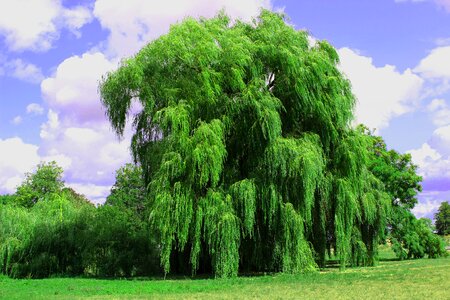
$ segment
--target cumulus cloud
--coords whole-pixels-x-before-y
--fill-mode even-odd
[[[79,122],[84,122],[100,120],[104,120],[104,116],[97,92],[99,81],[103,75],[114,68],[116,64],[111,62],[100,52],[94,53],[86,53],[81,56],[73,56],[65,60],[57,67],[56,72],[53,76],[46,79],[41,83],[41,90],[44,98],[51,108],[59,112],[65,117],[69,117]]]
[[[450,46],[441,46],[443,47],[438,47],[432,50],[430,54],[420,61],[419,65],[413,71],[420,73],[423,77],[427,78],[431,78],[450,79]]]
[[[86,53],[81,56],[73,56],[65,60],[58,66],[54,75],[44,80],[41,85],[41,92],[49,108],[46,121],[41,127],[40,136],[42,140],[39,150],[39,154],[46,157],[59,158],[61,162],[66,164],[65,171],[65,179],[68,185],[97,203],[104,201],[114,181],[115,170],[131,160],[129,152],[130,136],[131,128],[127,127],[125,138],[120,142],[111,129],[102,108],[97,90],[101,76],[115,68],[117,63],[109,60],[100,52]]]
[[[444,157],[450,157],[450,123],[449,125],[443,126],[436,129],[433,133],[431,138],[429,142],[430,145],[440,153]],[[450,167],[448,171],[450,174]]]
[[[26,143],[17,137],[1,140],[0,138],[0,193],[13,193],[17,185],[19,185],[23,179],[26,172],[30,172],[40,161],[40,157],[38,154],[38,146]]]
[[[26,108],[26,112],[27,114],[38,115],[42,115],[44,113],[44,109],[40,104],[36,103],[30,103]]]
[[[419,167],[418,173],[424,178],[424,187],[426,186],[429,191],[429,189],[433,190],[450,189],[450,185],[445,184],[450,182],[450,157],[444,153],[442,153],[433,146],[432,143],[428,142],[423,144],[420,148],[408,151],[411,155],[414,163],[418,165]]]
[[[45,138],[39,150],[44,154],[54,155],[63,155],[70,158],[72,162],[69,169],[65,172],[68,180],[76,182],[91,183],[110,183],[116,169],[127,162],[130,158],[129,151],[129,140],[118,141],[113,132],[106,126],[103,125],[98,127],[83,127],[63,126],[56,128]]]
[[[429,214],[436,211],[437,207],[439,206],[439,202],[443,200],[444,195],[450,196],[450,125],[446,125],[438,128],[434,131],[430,139],[418,149],[407,151],[411,154],[413,162],[419,166],[418,172],[424,179],[423,183],[422,183],[424,191],[419,197],[420,201],[419,205],[415,210],[416,215],[424,214]]]
[[[59,120],[58,114],[50,109],[48,116],[48,120],[41,128],[41,134],[42,142],[38,152],[49,160],[51,158],[59,162],[61,166],[65,168],[65,181],[76,190],[86,195],[89,199],[96,200],[104,199],[108,194],[104,188],[94,188],[94,186],[107,186],[108,190],[114,182],[114,178],[115,170],[130,161],[129,147],[130,139],[129,129],[127,129],[126,139],[119,141],[106,122],[88,126],[83,126],[77,125],[69,120]],[[76,187],[84,186],[82,191]],[[99,196],[98,191],[105,192]],[[88,190],[92,187],[92,191]]]
[[[424,217],[429,218],[433,220],[434,219],[434,215],[437,211],[441,203],[441,202],[445,201],[450,198],[450,190],[445,192],[438,192],[434,191],[422,193],[419,198],[419,203],[413,208],[412,212],[419,218]]]
[[[109,194],[111,189],[111,185],[99,185],[91,184],[69,183],[67,185],[79,193],[83,194],[84,195],[95,204],[101,204],[105,202],[107,194],[108,196]]]
[[[45,51],[51,48],[52,42],[58,38],[61,29],[65,28],[77,34],[79,29],[85,24],[92,20],[92,14],[87,8],[80,6],[68,9],[62,6],[62,0],[42,0],[38,1],[16,0],[12,1],[6,0],[0,0],[0,35],[4,37],[6,44],[11,51],[21,51],[26,50],[41,51]]]
[[[430,139],[418,149],[408,151],[412,156],[413,161],[419,166],[419,173],[427,180],[435,180],[438,182],[449,182],[448,188],[450,191],[450,125],[446,125],[438,128],[434,131]]]
[[[271,8],[270,0],[219,0],[215,1],[201,0],[184,1],[182,0],[168,0],[164,1],[148,0],[131,0],[127,1],[115,0],[97,0],[95,4],[94,14],[98,19],[103,27],[110,31],[110,35],[108,39],[108,47],[110,52],[120,57],[131,55],[141,48],[144,44],[168,31],[170,25],[188,16],[199,17],[213,17],[219,10],[224,9],[231,17],[235,17],[247,20],[258,14],[260,7]]]
[[[352,89],[358,101],[356,108],[356,118],[358,123],[363,123],[370,128],[382,129],[387,127],[391,119],[406,113],[412,111],[419,101],[424,80],[414,73],[412,70],[408,69],[401,73],[397,70],[395,66],[389,65],[382,67],[377,67],[373,65],[372,58],[360,55],[354,50],[347,48],[342,48],[338,50],[341,62],[340,67],[352,84]]]

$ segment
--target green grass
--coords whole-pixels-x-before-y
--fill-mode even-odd
[[[344,271],[330,268],[318,273],[301,275],[282,275],[251,277],[242,277],[234,279],[220,280],[209,279],[147,280],[107,280],[72,278],[57,278],[37,280],[15,280],[0,276],[0,299],[77,299],[81,298],[102,299],[144,299],[148,298],[157,299],[165,298],[170,299],[235,299],[239,298],[288,299],[436,299],[450,299],[450,257],[437,259],[425,259],[405,261],[381,261],[378,266],[370,268],[349,268]]]
[[[386,245],[379,245],[378,248],[378,255],[381,261],[386,261],[397,260],[397,257],[395,253],[392,249],[388,244],[384,244]]]

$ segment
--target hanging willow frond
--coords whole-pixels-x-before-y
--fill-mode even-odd
[[[314,270],[324,263],[326,249],[335,249],[344,268],[346,263],[370,263],[375,256],[374,243],[381,237],[389,207],[382,186],[367,169],[368,143],[362,134],[350,128],[355,102],[349,81],[338,71],[339,58],[335,49],[324,40],[310,46],[307,33],[287,25],[282,15],[263,10],[251,25],[237,20],[233,24],[224,13],[212,19],[195,20],[191,17],[171,27],[169,33],[148,44],[134,57],[124,60],[117,71],[107,74],[100,86],[101,97],[112,125],[118,134],[122,135],[132,100],[140,101],[143,109],[133,117],[135,132],[131,147],[135,160],[141,164],[148,186],[151,208],[151,224],[160,232],[161,264],[167,274],[171,269],[171,259],[178,253],[190,251],[189,259],[183,256],[175,259],[191,264],[192,272],[211,269],[217,277],[235,276],[240,268],[256,270],[281,270],[294,273]]]

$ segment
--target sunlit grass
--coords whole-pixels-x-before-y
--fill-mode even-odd
[[[15,280],[0,276],[0,299],[77,299],[82,298],[105,299],[140,299],[149,298],[186,299],[192,298],[209,299],[261,298],[266,299],[288,298],[303,299],[450,299],[450,257],[437,259],[426,259],[403,261],[381,261],[376,267],[366,268],[349,268],[342,272],[333,267],[314,274],[294,275],[285,275],[281,274],[221,280],[207,279],[147,280],[105,280],[74,278],[58,278],[38,280]]]

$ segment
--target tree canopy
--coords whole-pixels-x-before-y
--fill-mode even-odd
[[[118,70],[107,74],[100,86],[101,98],[116,134],[122,135],[133,100],[143,105],[141,112],[133,116],[134,134],[131,147],[135,159],[142,167],[151,203],[151,223],[158,230],[161,240],[161,263],[166,273],[176,268],[194,272],[211,270],[218,277],[235,276],[239,270],[301,272],[312,270],[324,263],[327,248],[338,254],[341,264],[370,264],[374,261],[377,242],[383,233],[391,202],[381,183],[368,169],[368,151],[370,143],[366,136],[350,127],[355,101],[349,81],[338,70],[339,57],[334,48],[322,40],[312,45],[306,32],[296,30],[286,24],[283,15],[264,10],[252,23],[233,22],[223,13],[209,20],[188,18],[171,28],[169,33],[148,44],[134,57],[124,60]]]
[[[367,127],[360,125],[357,129],[369,139],[369,169],[383,184],[385,192],[389,195],[392,207],[391,212],[387,217],[387,229],[388,239],[392,245],[392,248],[399,259],[421,258],[427,255],[430,257],[438,257],[446,254],[444,241],[434,234],[431,224],[431,220],[425,218],[417,219],[411,211],[418,202],[417,195],[422,189],[421,183],[422,177],[417,174],[417,166],[413,164],[412,159],[410,154],[402,154],[392,149],[388,150],[386,145],[382,138],[373,134]]]
[[[62,179],[63,169],[56,164],[57,163],[53,161],[46,163],[40,163],[37,167],[36,171],[32,173],[27,173],[24,181],[17,188],[15,196],[15,201],[21,205],[27,207],[31,207],[39,201],[52,194],[61,192],[64,186]]]
[[[418,203],[417,194],[422,191],[421,181],[422,177],[417,174],[417,166],[412,162],[412,158],[410,154],[402,154],[392,149],[388,151],[384,140],[379,136],[373,135],[367,127],[360,125],[357,129],[369,138],[369,170],[384,183],[385,190],[391,198],[392,204],[395,208],[400,208],[408,210],[412,209]]]
[[[450,206],[449,204],[446,200],[444,203],[443,201],[439,207],[438,211],[435,215],[435,223],[436,229],[438,234],[442,235],[446,235],[450,234]]]

